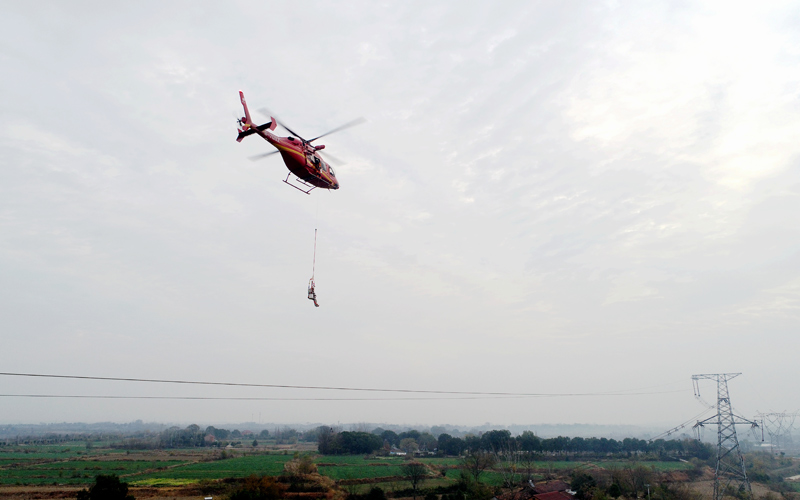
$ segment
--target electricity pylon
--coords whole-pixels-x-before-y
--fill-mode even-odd
[[[772,412],[770,413],[758,413],[755,417],[761,420],[763,428],[766,430],[770,438],[771,450],[774,454],[777,450],[785,450],[793,447],[792,432],[795,420],[800,412],[795,412],[791,413],[787,412],[778,413]]]
[[[692,376],[695,395],[699,397],[699,380],[704,379],[715,380],[717,384],[717,414],[696,423],[693,427],[697,429],[716,420],[718,434],[717,457],[714,479],[714,500],[721,500],[727,494],[731,493],[730,488],[735,486],[734,491],[753,499],[751,487],[746,475],[745,464],[739,445],[735,425],[740,424],[748,424],[752,427],[758,427],[757,423],[733,414],[729,396],[727,381],[736,377],[742,373],[729,373],[725,374],[701,374]]]

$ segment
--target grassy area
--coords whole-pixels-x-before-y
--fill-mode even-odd
[[[603,461],[601,462],[590,462],[590,463],[607,469],[616,467],[617,468],[636,466],[643,466],[647,468],[651,468],[659,472],[666,472],[684,470],[689,470],[694,467],[691,463],[675,461]],[[581,464],[578,462],[570,462],[575,466]]]
[[[199,481],[195,479],[180,479],[158,478],[153,478],[151,479],[147,479],[132,481],[128,484],[135,486],[168,487],[172,487],[185,486],[197,483]]]
[[[210,480],[255,475],[280,475],[285,463],[294,457],[294,453],[235,450],[234,457],[221,460],[209,460],[221,453],[219,449],[153,450],[124,450],[102,449],[94,445],[88,451],[84,442],[75,444],[0,447],[0,485],[28,484],[32,485],[51,484],[90,484],[98,474],[115,474],[135,485],[162,486],[179,486],[206,479]],[[401,466],[407,461],[399,457],[366,457],[358,455],[340,456],[314,456],[321,474],[335,480],[360,479],[375,479],[402,476]],[[600,466],[605,468],[630,466],[634,462],[622,461],[536,461],[533,466],[536,471],[564,471],[575,468]],[[459,458],[426,458],[418,459],[429,466],[447,468],[445,477],[437,476],[425,481],[428,487],[450,484],[458,478],[460,471],[453,468],[459,464]],[[692,468],[691,464],[680,462],[635,462],[661,472]],[[502,484],[502,475],[495,471],[486,471],[482,477],[483,482],[493,486]],[[405,489],[403,480],[376,483],[387,489]],[[358,485],[359,490],[370,485]]]
[[[335,480],[348,479],[377,478],[381,477],[398,476],[402,476],[401,465],[391,465],[382,467],[378,467],[366,465],[360,466],[352,466],[346,467],[332,466],[327,466],[319,467],[319,473]]]
[[[261,475],[279,475],[283,470],[284,463],[292,459],[292,455],[272,454],[258,454],[209,462],[193,463],[185,466],[167,470],[144,474],[134,480],[139,481],[155,479],[182,479],[189,480],[212,479],[220,479],[228,477],[245,477],[252,474]]]
[[[113,473],[119,475],[128,474],[147,469],[163,468],[181,464],[186,462],[179,461],[119,460],[105,461],[93,460],[89,461],[79,460],[72,460],[67,462],[60,462],[37,465],[32,465],[29,470],[42,471],[59,471],[63,472],[76,471],[95,471],[96,474],[106,474]]]

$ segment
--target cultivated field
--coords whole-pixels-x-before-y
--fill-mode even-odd
[[[82,442],[71,445],[43,446],[8,446],[0,449],[0,485],[7,487],[40,486],[78,486],[91,484],[97,474],[115,474],[134,487],[178,487],[197,484],[204,480],[246,477],[250,475],[280,475],[286,462],[300,452],[270,450],[264,447],[223,450],[207,449],[129,451],[98,448],[86,449]],[[406,460],[396,457],[322,456],[313,454],[319,473],[356,492],[377,485],[389,491],[407,488],[409,484],[402,480],[401,466]],[[619,467],[631,464],[623,461],[589,462],[551,460],[534,462],[533,467],[535,477],[540,478],[548,474],[583,468],[589,469]],[[431,478],[425,482],[428,487],[443,486],[454,483],[459,473],[457,458],[421,458],[422,462],[429,467]],[[692,468],[689,463],[671,461],[667,462],[643,462],[657,471],[670,471]],[[486,471],[481,480],[490,485],[502,484],[502,475],[496,471]]]

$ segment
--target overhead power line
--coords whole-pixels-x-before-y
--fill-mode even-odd
[[[669,436],[678,431],[684,428],[690,424],[694,424],[697,420],[706,415],[711,411],[716,409],[716,405],[706,409],[702,412],[683,423],[648,440],[648,441],[652,442],[659,439]]]
[[[352,387],[318,386],[221,382],[180,380],[133,378],[88,376],[24,373],[0,372],[0,376],[39,378],[84,380],[149,383],[195,385],[237,387],[318,390],[396,393],[445,395],[478,396],[529,397],[587,397],[610,396],[634,396],[683,392],[685,390],[630,392],[633,391],[641,391],[641,389],[601,392],[571,393],[532,393],[510,392],[456,391],[401,389],[363,388]]]
[[[215,400],[238,401],[421,401],[452,400],[498,399],[521,399],[525,396],[466,396],[444,397],[397,397],[331,398],[307,398],[277,397],[221,397],[189,396],[132,396],[110,395],[69,395],[47,394],[0,394],[0,397],[41,398],[88,399],[126,399],[149,400]]]

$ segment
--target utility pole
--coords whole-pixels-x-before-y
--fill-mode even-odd
[[[736,487],[734,491],[745,495],[749,498],[753,498],[751,487],[746,475],[745,464],[739,445],[735,425],[740,424],[748,424],[754,428],[759,427],[757,423],[733,414],[729,394],[727,381],[736,377],[742,373],[728,373],[724,374],[707,374],[693,375],[692,379],[695,392],[695,396],[699,397],[699,380],[705,379],[717,381],[717,414],[702,421],[698,421],[694,426],[696,430],[716,420],[718,437],[716,466],[714,478],[714,500],[721,500],[727,494],[731,494],[730,488]]]

